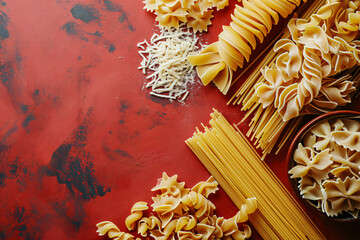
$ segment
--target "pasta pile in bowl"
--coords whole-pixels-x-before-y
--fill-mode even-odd
[[[288,152],[287,158],[290,177],[293,189],[298,196],[300,196],[304,204],[312,209],[316,208],[321,215],[330,217],[335,220],[359,220],[360,202],[360,112],[343,110],[327,113],[319,116],[311,121],[302,128],[293,141]]]

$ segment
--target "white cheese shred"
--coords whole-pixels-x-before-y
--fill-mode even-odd
[[[142,58],[139,68],[147,77],[148,81],[145,85],[146,88],[151,88],[150,95],[168,99],[171,101],[177,100],[183,103],[189,94],[188,85],[195,82],[196,73],[193,66],[187,61],[188,55],[192,55],[200,51],[201,45],[198,44],[199,38],[191,31],[183,25],[177,29],[173,28],[169,29],[165,28],[160,28],[160,34],[154,33],[150,40],[150,43],[145,40],[137,45],[141,49],[138,52]]]

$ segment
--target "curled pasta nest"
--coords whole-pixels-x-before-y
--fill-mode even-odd
[[[286,18],[301,2],[301,0],[242,0],[242,6],[236,5],[234,12],[231,16],[232,21],[229,26],[223,26],[223,30],[219,35],[219,40],[196,55],[187,57],[189,61],[192,65],[197,66],[198,74],[205,86],[212,80],[222,93],[227,94],[232,81],[233,72],[243,67],[244,63],[249,61],[251,53],[256,47],[258,42],[262,43],[264,39],[268,34],[272,28],[273,24],[278,24],[280,16]]]
[[[360,63],[360,50],[359,46],[360,42],[356,38],[359,32],[360,14],[359,9],[360,1],[351,1],[329,0],[322,8],[307,21],[303,19],[291,19],[288,24],[288,28],[291,34],[291,39],[282,39],[277,42],[274,49],[278,54],[274,64],[262,69],[263,80],[255,85],[257,97],[264,108],[272,104],[277,110],[284,122],[303,114],[327,112],[352,101],[349,95],[356,90],[350,75],[340,77],[336,75]]]
[[[157,16],[155,21],[158,21],[160,26],[165,27],[170,29],[171,27],[178,28],[182,23],[186,23],[188,28],[192,28],[196,32],[200,32],[207,31],[208,26],[211,24],[212,13],[215,6],[219,10],[224,8],[229,5],[228,0],[145,0],[144,3],[145,4],[144,8],[148,11],[153,12]]]
[[[289,172],[292,178],[300,178],[299,183],[299,188],[301,195],[316,207],[329,216],[337,216],[342,213],[347,212],[351,214],[354,218],[357,218],[360,208],[360,122],[352,119],[344,118],[338,119],[325,120],[313,127],[296,149],[294,156],[296,164]]]
[[[248,219],[248,215],[257,210],[257,203],[256,198],[248,198],[241,207],[238,213],[231,218],[227,219],[217,216],[214,212],[216,207],[207,197],[218,190],[218,184],[212,176],[206,181],[200,182],[190,189],[185,188],[185,182],[177,182],[177,175],[170,177],[164,172],[162,178],[158,180],[157,184],[152,190],[160,193],[153,197],[152,211],[157,215],[144,216],[145,212],[148,208],[147,203],[142,201],[135,203],[131,209],[131,214],[126,218],[125,223],[129,231],[133,231],[137,229],[137,233],[144,238],[165,239],[248,239],[251,235],[251,228],[245,223]],[[114,223],[105,221],[97,224],[99,235],[105,235],[107,232],[109,237],[118,240],[131,240],[135,239],[134,235],[121,231]]]

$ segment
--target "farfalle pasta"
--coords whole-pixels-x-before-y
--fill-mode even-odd
[[[329,216],[337,216],[346,213],[351,215],[356,219],[360,208],[360,154],[359,143],[354,140],[357,137],[349,137],[349,133],[356,135],[360,133],[360,121],[355,119],[345,118],[336,118],[322,121],[316,125],[307,133],[299,144],[294,154],[295,165],[289,172],[292,178],[299,178],[298,187],[303,198],[308,200],[314,206]]]
[[[250,214],[256,211],[257,207],[257,202],[256,198],[248,198],[240,208],[239,212],[231,218],[227,219],[221,217],[217,217],[215,213],[216,206],[208,199],[209,195],[215,193],[218,189],[218,184],[213,177],[198,183],[191,189],[185,188],[185,182],[177,182],[177,175],[169,177],[165,172],[163,176],[151,190],[159,194],[152,198],[153,202],[151,205],[153,214],[149,216],[145,216],[148,209],[147,203],[142,201],[135,203],[131,209],[131,214],[126,218],[125,223],[129,231],[136,231],[141,237],[161,240],[168,239],[180,240],[181,239],[246,239],[251,236],[251,228],[246,223]],[[109,237],[118,240],[135,240],[134,235],[121,231],[113,222],[105,221],[97,224],[99,235],[105,235],[107,232]]]
[[[249,61],[252,51],[256,48],[257,42],[261,43],[271,30],[273,25],[278,23],[280,16],[285,18],[293,12],[293,10],[302,2],[299,0],[294,1],[286,0],[243,0],[241,6],[237,4],[231,17],[232,20],[229,26],[223,26],[223,30],[219,35],[218,42],[212,44],[212,49],[215,54],[208,54],[209,49],[205,49],[195,56],[189,56],[188,59],[193,66],[197,66],[198,75],[205,86],[212,80],[223,94],[227,94],[232,81],[233,72],[244,66],[244,63]],[[215,57],[218,53],[219,57]]]
[[[144,0],[143,3],[145,4],[144,8],[148,11],[152,12],[157,16],[156,19],[161,27],[172,28],[172,27],[177,28],[181,25],[185,23],[188,28],[192,28],[196,32],[200,32],[207,31],[208,27],[211,23],[213,8],[219,10],[224,8],[229,5],[228,0]]]

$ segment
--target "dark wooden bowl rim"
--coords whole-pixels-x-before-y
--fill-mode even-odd
[[[292,141],[288,150],[286,157],[288,172],[295,165],[293,159],[293,155],[295,150],[305,134],[314,126],[318,123],[326,119],[348,117],[356,116],[360,116],[360,112],[348,110],[339,110],[320,115],[311,120],[301,128]],[[291,187],[293,191],[300,201],[309,211],[315,215],[319,216],[321,218],[331,219],[335,221],[347,222],[351,222],[360,220],[360,215],[356,220],[348,214],[340,214],[336,217],[329,217],[324,213],[310,204],[307,200],[301,197],[298,187],[298,179],[291,179],[288,173],[288,179],[290,182]]]

